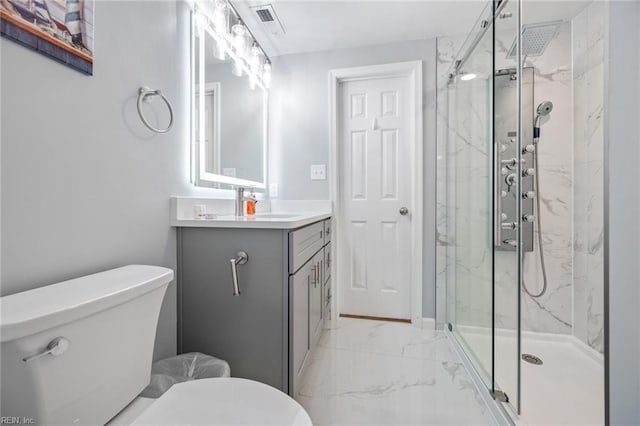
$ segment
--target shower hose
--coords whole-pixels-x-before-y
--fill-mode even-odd
[[[534,298],[540,297],[545,294],[548,286],[547,281],[547,275],[545,261],[542,238],[540,199],[540,187],[539,180],[540,170],[538,164],[538,140],[537,137],[534,141],[535,146],[534,155],[534,166],[535,172],[534,176],[535,186],[534,190],[535,192],[535,214],[537,229],[537,233],[538,247],[543,279],[543,285],[541,291],[536,294],[531,292],[528,288],[523,275],[523,289],[528,295]]]

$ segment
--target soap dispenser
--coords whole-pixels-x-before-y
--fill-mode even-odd
[[[254,192],[253,188],[251,188],[251,190],[250,194],[247,198],[246,205],[246,214],[247,216],[251,216],[255,215],[256,209],[257,199]]]

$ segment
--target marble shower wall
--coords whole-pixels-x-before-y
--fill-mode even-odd
[[[573,19],[573,28],[574,130],[574,245],[574,279],[573,296],[574,300],[573,335],[599,352],[603,352],[604,314],[604,259],[603,246],[604,224],[604,188],[603,163],[604,143],[603,122],[605,33],[605,27],[607,8],[604,2],[594,1],[577,16]]]
[[[522,292],[522,312],[523,330],[549,333],[570,334],[572,330],[573,242],[572,224],[573,220],[573,143],[571,122],[573,112],[572,89],[572,50],[571,23],[563,24],[542,55],[525,60],[525,66],[534,68],[534,111],[542,101],[552,101],[554,106],[550,115],[542,119],[540,140],[536,148],[538,152],[538,163],[540,207],[541,230],[548,285],[546,293],[538,298],[531,297],[526,292]],[[539,255],[540,249],[537,244],[537,234],[540,230],[534,229],[534,251],[524,254],[524,281],[530,292],[537,294],[544,285]]]

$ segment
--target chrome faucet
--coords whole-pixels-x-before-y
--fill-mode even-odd
[[[244,201],[251,200],[257,203],[257,199],[253,197],[248,197],[244,195],[245,187],[238,187],[236,188],[235,211],[235,216],[240,216],[240,217],[245,215],[244,208]]]

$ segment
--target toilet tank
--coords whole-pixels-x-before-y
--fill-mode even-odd
[[[161,303],[167,287],[173,278],[173,271],[162,267],[142,265],[131,265],[11,295],[0,298],[1,382],[1,417],[18,418],[22,424],[29,422],[42,425],[62,424],[67,425],[81,424],[100,425],[104,424],[132,401],[149,382],[156,329]],[[27,362],[25,358],[43,351],[51,341],[59,337],[67,339],[70,345],[62,354],[38,357]]]

